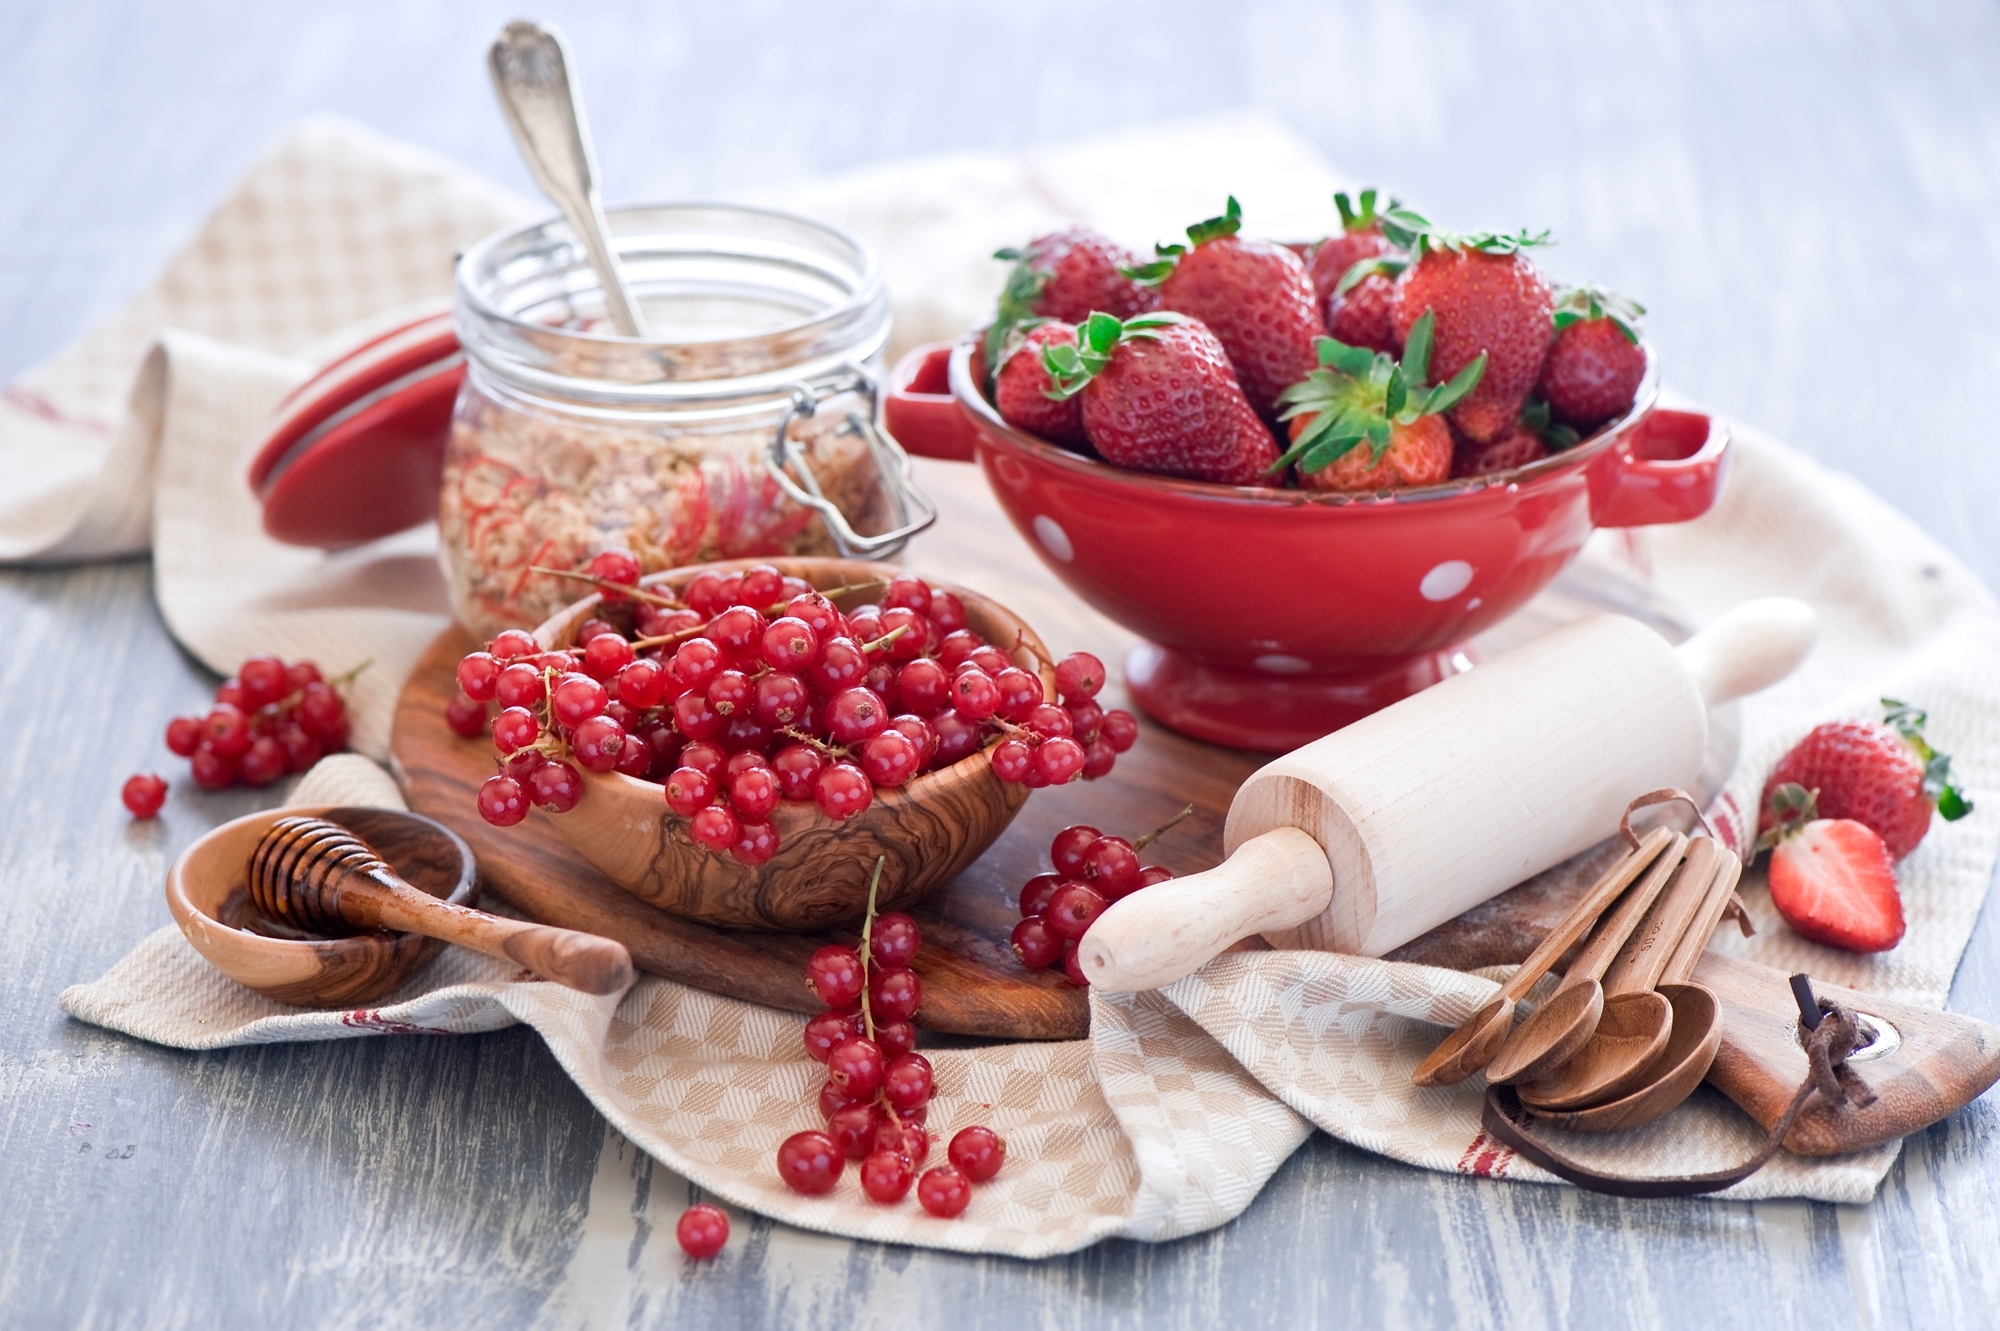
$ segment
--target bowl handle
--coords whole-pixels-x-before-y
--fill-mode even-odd
[[[975,430],[949,390],[949,363],[953,348],[949,341],[920,345],[901,358],[891,371],[883,404],[883,426],[909,453],[930,458],[970,462],[974,460]]]
[[[1628,527],[1684,522],[1701,516],[1714,505],[1724,486],[1728,471],[1730,438],[1726,422],[1706,414],[1657,408],[1640,420],[1593,465],[1589,477],[1591,521],[1597,527]]]

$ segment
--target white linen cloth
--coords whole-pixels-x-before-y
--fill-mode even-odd
[[[1160,1240],[1218,1225],[1240,1212],[1313,1124],[1365,1148],[1435,1170],[1548,1182],[1478,1131],[1480,1084],[1418,1092],[1406,1075],[1440,1035],[1491,995],[1491,978],[1319,953],[1231,954],[1158,995],[1093,995],[1090,1040],[938,1052],[934,1128],[986,1120],[1010,1138],[1009,1167],[957,1222],[936,1222],[912,1205],[883,1209],[789,1194],[771,1168],[776,1142],[813,1121],[818,1069],[799,1048],[800,1019],[646,976],[620,999],[590,999],[454,949],[375,1010],[308,1013],[265,1000],[214,973],[170,927],[151,936],[101,979],[66,990],[62,1005],[77,1017],[178,1048],[392,1033],[471,1033],[526,1020],[610,1121],[648,1151],[730,1201],[816,1229],[892,1241],[1038,1257],[1117,1235]],[[175,636],[220,671],[255,649],[311,656],[335,670],[371,656],[354,703],[356,749],[382,757],[395,693],[446,614],[427,532],[330,557],[269,542],[242,479],[245,452],[272,406],[316,365],[312,344],[395,306],[446,292],[452,251],[490,229],[541,212],[443,163],[336,121],[299,129],[247,178],[154,290],[0,396],[0,460],[20,482],[0,508],[0,558],[59,561],[153,548],[159,601]],[[1635,561],[1698,623],[1759,594],[1801,595],[1823,614],[1821,646],[1798,676],[1744,704],[1742,761],[1716,810],[1739,826],[1776,755],[1819,719],[1871,713],[1883,693],[1923,703],[1975,801],[2000,786],[2000,613],[1978,581],[1911,523],[1857,486],[1763,437],[1739,430],[1733,487],[1708,518],[1634,539],[1603,535],[1590,556]],[[897,301],[898,348],[957,332],[989,303],[998,270],[984,255],[1063,220],[1090,220],[1137,243],[1237,192],[1260,232],[1307,236],[1325,226],[1333,174],[1286,132],[1256,117],[1228,117],[1014,157],[968,154],[883,167],[801,187],[781,201],[854,229],[883,253]],[[1779,922],[1754,874],[1745,889],[1760,935],[1717,945],[1819,979],[1940,1006],[2000,853],[2000,809],[1988,804],[1962,823],[1938,826],[1902,868],[1909,935],[1891,954],[1856,958],[1800,941]],[[1719,1167],[1759,1136],[1748,1120],[1707,1090],[1670,1119],[1617,1141],[1623,1168],[1664,1172]],[[1897,1154],[1893,1146],[1832,1161],[1778,1160],[1730,1194],[1866,1201]],[[401,803],[380,768],[339,756],[302,780],[292,801]]]

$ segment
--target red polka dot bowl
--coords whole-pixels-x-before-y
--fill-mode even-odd
[[[1729,460],[1728,430],[1709,415],[1658,408],[1654,354],[1632,410],[1568,451],[1504,473],[1376,494],[1341,494],[1184,481],[1121,469],[1051,444],[1007,424],[984,395],[978,365],[981,329],[950,343],[920,347],[895,367],[884,402],[885,426],[910,452],[977,460],[1006,515],[1042,559],[1077,596],[1144,639],[1127,656],[1124,676],[1133,699],[1156,721],[1210,743],[1274,752],[1288,751],[1468,666],[1461,644],[1515,612],[1561,572],[1596,528],[1676,523],[1707,513],[1724,486]]]

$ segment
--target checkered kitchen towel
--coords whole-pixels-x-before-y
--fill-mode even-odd
[[[783,1134],[813,1124],[817,1067],[800,1051],[800,1019],[646,977],[621,999],[590,999],[454,949],[378,1009],[325,1015],[281,1007],[220,978],[169,928],[143,940],[113,971],[62,996],[75,1016],[175,1047],[535,1026],[588,1095],[621,1132],[729,1201],[812,1228],[884,1240],[1030,1256],[1073,1250],[1110,1235],[1162,1240],[1214,1226],[1239,1213],[1314,1124],[1361,1147],[1432,1169],[1542,1182],[1548,1178],[1479,1135],[1479,1084],[1419,1092],[1406,1076],[1430,1045],[1492,992],[1491,978],[1317,953],[1232,954],[1157,995],[1094,995],[1090,1040],[938,1052],[934,1127],[988,1121],[1011,1140],[1009,1167],[958,1221],[798,1197],[778,1186],[770,1159]],[[382,753],[394,691],[444,613],[424,534],[334,559],[269,544],[241,483],[242,451],[275,401],[311,369],[310,343],[371,308],[442,292],[452,245],[517,216],[519,205],[442,164],[335,124],[307,127],[255,171],[157,291],[19,386],[0,405],[0,459],[43,482],[0,504],[0,551],[13,558],[72,557],[144,545],[149,507],[160,600],[175,633],[212,664],[225,668],[253,648],[334,658],[321,643],[367,641],[377,683],[357,700],[357,746]],[[1702,522],[1599,540],[1587,556],[1637,566],[1697,623],[1760,594],[1798,594],[1822,612],[1822,645],[1800,675],[1743,705],[1743,761],[1717,812],[1737,826],[1776,754],[1819,719],[1868,712],[1882,692],[1922,701],[1976,800],[2000,788],[2000,706],[1988,664],[2000,655],[2000,615],[1983,587],[1918,529],[1858,487],[1762,437],[1740,431],[1733,488]],[[1233,187],[1276,234],[1318,226],[1333,175],[1280,129],[1240,118],[1018,158],[962,156],[885,168],[800,189],[793,203],[856,228],[888,256],[903,342],[964,327],[990,298],[992,245],[1074,217],[1136,239]],[[1745,885],[1760,936],[1716,945],[1864,990],[1941,1005],[2000,851],[2000,804],[1987,798],[1972,819],[1939,827],[1903,868],[1910,934],[1892,954],[1857,958],[1807,945],[1777,923],[1759,883]],[[1757,1134],[1744,1117],[1706,1091],[1670,1119],[1618,1143],[1628,1168],[1706,1170],[1741,1156]],[[1895,1158],[1894,1146],[1835,1161],[1779,1160],[1730,1194],[1865,1201]],[[337,268],[367,222],[346,209],[299,216],[328,197],[361,201],[402,220],[396,273]],[[292,795],[298,803],[401,802],[380,769],[346,756],[326,761]],[[364,283],[348,307],[299,275],[318,264]],[[1151,155],[1180,163],[1173,174],[1128,170]],[[1169,174],[1186,198],[1149,193]],[[202,329],[152,333],[147,321]],[[120,363],[133,391],[116,399]]]

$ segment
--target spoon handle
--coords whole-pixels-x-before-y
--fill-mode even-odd
[[[1743,865],[1736,855],[1726,850],[1719,850],[1720,861],[1704,902],[1678,940],[1662,972],[1659,983],[1685,983],[1689,981],[1711,938],[1720,923],[1739,880]]]
[[[1603,986],[1607,996],[1650,991],[1658,981],[1675,948],[1706,903],[1722,852],[1712,837],[1697,836],[1690,842],[1687,855],[1675,877],[1652,905],[1605,972]]]
[[[1548,936],[1531,953],[1502,987],[1499,997],[1518,1001],[1584,934],[1627,887],[1656,860],[1676,834],[1664,825],[1647,833],[1638,846],[1614,863]]]
[[[412,932],[439,939],[521,965],[550,980],[587,993],[601,995],[621,992],[634,978],[628,949],[614,940],[577,931],[519,921],[441,901],[384,870],[372,870],[349,877],[339,885],[340,914],[355,926]]]
[[[526,20],[511,21],[489,49],[489,68],[496,94],[524,159],[541,189],[560,209],[585,248],[602,287],[608,315],[620,334],[644,338],[647,329],[612,248],[596,180],[596,165],[582,105],[571,74],[566,46],[558,33]]]
[[[1610,915],[1601,921],[1564,976],[1563,988],[1598,980],[1623,946],[1686,853],[1689,838],[1675,831],[1664,854],[1655,860],[1643,878],[1626,892]]]

